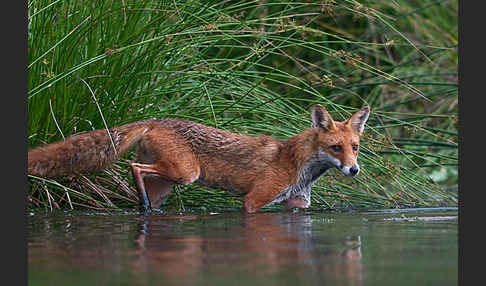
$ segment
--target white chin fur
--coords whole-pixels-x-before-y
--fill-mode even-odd
[[[346,175],[346,176],[353,177],[359,174],[359,166],[356,162],[356,166],[358,167],[358,171],[355,175],[350,172],[351,167],[349,166],[342,166],[341,161],[330,154],[323,151],[324,150],[319,150],[318,156],[319,155],[320,160],[328,163],[332,165],[342,172],[342,173]]]
[[[343,166],[342,168],[337,167],[341,172],[347,176],[352,177],[354,177],[359,174],[359,170],[360,170],[358,165],[356,162],[356,166],[358,167],[358,172],[354,174],[351,173],[350,170],[351,167],[347,166]]]

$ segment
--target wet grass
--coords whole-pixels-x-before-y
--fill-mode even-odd
[[[359,160],[362,170],[357,179],[349,179],[331,169],[313,188],[313,208],[326,208],[452,206],[457,204],[457,166],[458,162],[457,113],[458,92],[457,79],[457,1],[417,1],[403,3],[384,1],[322,1],[307,3],[288,1],[243,2],[203,1],[30,1],[28,5],[28,139],[30,147],[57,141],[77,132],[109,127],[148,118],[175,117],[192,120],[216,127],[250,135],[271,135],[284,140],[310,126],[309,108],[316,103],[324,104],[336,120],[343,120],[366,103],[372,107],[372,113],[366,127]],[[78,177],[50,180],[29,176],[29,208],[65,208],[86,207],[98,209],[134,207],[138,202],[127,164],[135,158],[131,152],[109,170]],[[220,207],[240,207],[241,198],[222,191],[205,189],[196,185],[175,189],[168,202],[168,207],[178,209],[195,206]]]

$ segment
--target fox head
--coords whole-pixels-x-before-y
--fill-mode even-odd
[[[357,158],[359,151],[360,136],[364,130],[364,126],[370,114],[370,107],[366,106],[358,111],[345,121],[340,122],[334,121],[327,111],[320,104],[313,107],[312,116],[312,128],[317,129],[317,140],[319,156],[323,158],[328,163],[335,167],[347,176],[354,177],[359,173],[360,168],[357,162]]]

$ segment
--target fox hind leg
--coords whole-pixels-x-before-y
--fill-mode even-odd
[[[159,207],[165,200],[169,194],[173,184],[181,184],[185,185],[190,184],[197,180],[200,174],[200,168],[196,157],[189,145],[172,133],[162,130],[153,133],[149,132],[145,134],[143,139],[140,143],[139,156],[142,163],[132,163],[131,165],[133,176],[139,192],[139,196],[146,213],[149,213],[152,206]],[[166,139],[171,137],[171,140]]]
[[[154,176],[144,176],[144,183],[146,192],[151,203],[151,208],[159,208],[166,201],[172,190],[173,184],[172,182],[163,179],[158,176]]]
[[[137,187],[139,198],[142,203],[142,204],[145,216],[146,215],[150,214],[151,210],[151,203],[149,198],[145,189],[145,186],[143,178],[143,173],[141,169],[141,168],[134,164],[131,164],[132,175],[134,179],[135,183]]]
[[[140,199],[143,205],[145,213],[149,215],[152,204],[151,198],[155,199],[153,207],[158,207],[169,194],[170,193],[172,184],[177,183],[186,185],[196,181],[199,175],[199,169],[191,170],[178,169],[173,163],[171,167],[165,167],[165,164],[159,162],[155,164],[148,164],[132,163],[131,165],[133,177],[138,189]],[[148,175],[155,175],[156,177]]]
[[[164,203],[171,192],[173,183],[167,180],[165,180],[159,176],[154,174],[152,175],[146,175],[140,174],[141,178],[134,175],[134,179],[136,183],[138,190],[140,200],[144,206],[148,206],[158,208]],[[155,162],[157,158],[157,152],[154,152],[153,148],[147,143],[147,140],[141,140],[138,151],[138,162],[146,164],[151,164]],[[137,172],[138,168],[135,166],[134,172]],[[134,168],[132,165],[132,170]]]

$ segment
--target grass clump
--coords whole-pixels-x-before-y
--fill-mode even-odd
[[[259,1],[60,1],[29,1],[28,8],[28,147],[54,142],[78,132],[109,127],[148,118],[177,117],[248,135],[271,135],[284,140],[310,126],[309,107],[316,103],[322,103],[336,120],[343,120],[365,104],[372,106],[372,113],[366,127],[359,159],[362,171],[357,179],[348,179],[331,169],[313,188],[313,208],[448,206],[457,205],[457,9],[458,1],[411,1],[404,3],[393,1]],[[134,207],[138,202],[127,165],[134,155],[130,153],[109,169],[98,173],[54,181],[29,176],[30,207],[72,208],[76,205],[98,209]],[[195,185],[173,191],[167,207],[179,208],[197,206],[239,207],[242,199],[222,191],[205,189]]]

